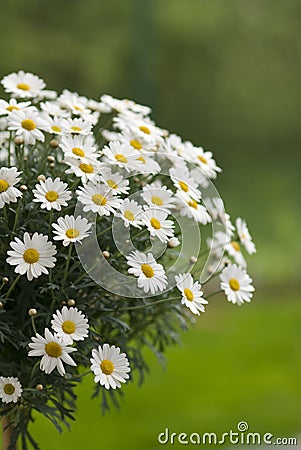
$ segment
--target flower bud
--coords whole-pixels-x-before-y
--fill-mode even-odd
[[[49,168],[54,168],[55,166],[55,162],[54,164],[53,162],[49,164]]]
[[[191,256],[189,260],[191,264],[195,264],[197,261],[197,257],[195,256]]]
[[[45,387],[41,384],[37,384],[36,388],[37,390],[42,391],[44,388]]]
[[[59,145],[59,141],[56,139],[52,139],[50,142],[50,146],[54,148],[57,148]]]
[[[28,313],[30,317],[33,317],[37,315],[37,310],[33,308],[29,309]]]
[[[24,192],[28,190],[28,187],[27,186],[23,184],[24,185],[21,185],[19,189],[20,189],[20,191]]]
[[[69,307],[70,306],[75,306],[76,303],[74,299],[69,299],[67,303]]]
[[[14,140],[15,144],[19,146],[23,144],[24,143],[24,139],[20,136],[16,136]]]
[[[46,179],[45,175],[41,174],[37,177],[37,181],[45,181]]]
[[[0,304],[0,309],[3,309],[4,305],[1,301]]]
[[[52,156],[48,156],[47,159],[47,161],[51,163],[54,162],[55,162],[55,158]]]
[[[109,252],[105,250],[105,251],[102,252],[104,257],[107,258],[111,257],[110,256],[110,253]]]
[[[2,280],[3,284],[8,284],[9,282],[9,278],[7,277],[3,277]]]

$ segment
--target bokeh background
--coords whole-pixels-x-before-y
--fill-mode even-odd
[[[247,420],[251,431],[270,432],[277,436],[301,436],[301,360],[300,243],[301,81],[301,0],[27,0],[10,0],[1,4],[0,51],[0,76],[22,69],[41,75],[50,90],[67,88],[97,99],[103,92],[122,98],[130,98],[153,107],[153,117],[158,124],[212,151],[223,171],[216,183],[231,216],[245,216],[257,244],[258,253],[250,259],[249,272],[255,281],[257,292],[251,304],[240,307],[228,304],[222,296],[212,300],[206,312],[182,338],[182,345],[169,351],[165,370],[152,355],[146,354],[151,370],[142,388],[133,383],[124,387],[125,399],[121,409],[102,418],[98,399],[91,401],[92,376],[79,389],[77,422],[60,437],[45,419],[39,419],[33,427],[43,450],[122,449],[153,450],[161,448],[157,441],[158,434],[168,427],[171,432],[223,432],[236,429],[238,421]]]

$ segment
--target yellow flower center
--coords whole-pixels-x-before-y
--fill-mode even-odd
[[[81,163],[79,166],[80,169],[85,173],[93,173],[94,171],[94,169],[92,165],[91,164]]]
[[[187,184],[185,182],[181,181],[179,181],[179,185],[181,189],[185,192],[188,192],[189,189]]]
[[[65,235],[66,233],[66,236],[70,239],[77,238],[80,234],[80,233],[77,229],[73,228],[69,228],[71,229],[66,230]]]
[[[0,179],[0,193],[2,193],[6,191],[9,187],[9,183],[6,180]]]
[[[137,150],[141,150],[142,148],[142,144],[138,141],[134,139],[130,141],[130,145],[133,147]]]
[[[57,192],[55,191],[48,191],[45,195],[46,200],[50,202],[53,202],[57,200],[59,196]]]
[[[154,271],[152,267],[148,264],[142,264],[141,267],[141,269],[144,275],[148,278],[152,278],[154,275]]]
[[[146,161],[144,157],[142,156],[141,156],[136,159],[140,161],[144,164],[146,164]]]
[[[124,212],[124,216],[127,220],[132,221],[134,220],[135,216],[132,211],[128,210],[125,210]]]
[[[62,354],[62,349],[61,345],[53,341],[48,343],[45,346],[45,350],[48,356],[56,358],[60,357]]]
[[[126,157],[122,154],[116,154],[115,157],[116,160],[122,163],[127,163],[128,161]]]
[[[15,392],[15,388],[12,384],[8,383],[9,384],[5,384],[3,389],[5,393],[5,394],[10,395],[11,395]]]
[[[82,128],[77,126],[71,126],[71,130],[74,132],[78,132],[82,131]]]
[[[58,133],[62,131],[60,127],[58,126],[52,125],[54,126],[51,126],[52,131],[57,132],[58,132]]]
[[[74,147],[76,148],[72,148],[72,153],[76,155],[76,156],[83,157],[85,156],[85,152],[80,148]]]
[[[140,126],[139,129],[144,133],[150,135],[151,133],[148,127],[144,126]]]
[[[34,121],[30,119],[25,119],[21,122],[22,128],[23,128],[29,131],[33,131],[36,127],[36,125]]]
[[[161,206],[163,205],[163,201],[162,198],[158,197],[155,195],[153,195],[151,199],[151,200],[154,205]]]
[[[96,204],[100,206],[100,205],[102,206],[106,205],[107,201],[105,197],[103,195],[99,194],[94,194],[92,197],[92,201]]]
[[[236,250],[238,253],[240,250],[240,246],[238,242],[236,241],[232,241],[231,244],[235,251]]]
[[[158,219],[154,218],[153,217],[150,221],[151,226],[155,229],[160,229],[161,227],[160,221]]]
[[[83,109],[81,107],[74,105],[74,110],[79,111],[83,111]]]
[[[39,257],[40,257],[39,253],[36,249],[30,248],[24,252],[23,257],[24,261],[29,264],[33,264],[39,261]]]
[[[118,188],[118,184],[115,183],[114,180],[108,179],[107,182],[108,186],[113,189],[117,189]]]
[[[114,364],[109,360],[103,360],[100,365],[100,367],[103,373],[107,375],[111,375],[113,373],[114,369]]]
[[[195,209],[199,208],[198,207],[198,205],[196,201],[192,199],[191,200],[187,202],[188,206],[193,207]]]
[[[189,288],[185,288],[184,290],[184,294],[187,300],[189,301],[193,301],[194,297],[193,293],[192,292]]]
[[[30,86],[28,84],[24,83],[20,83],[15,86],[19,89],[26,91],[30,90]]]
[[[7,110],[10,112],[12,112],[14,110],[19,110],[19,108],[13,105],[9,105],[6,109]]]
[[[240,288],[240,284],[237,279],[233,278],[232,277],[229,281],[229,285],[232,290],[234,291],[238,291]]]
[[[197,157],[202,163],[207,164],[208,164],[208,163],[205,157],[201,155],[198,155]]]
[[[62,326],[62,330],[67,334],[71,334],[75,332],[76,328],[75,323],[73,321],[67,320],[63,322]]]

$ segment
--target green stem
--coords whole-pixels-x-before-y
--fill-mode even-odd
[[[18,221],[20,210],[21,205],[21,201],[19,201],[17,207],[15,214],[15,217],[12,231],[13,233],[15,232]]]
[[[151,306],[163,303],[178,300],[180,300],[180,297],[176,297],[174,298],[170,298],[164,299],[150,303],[142,305],[139,305],[131,307],[120,308],[119,311],[127,310],[131,310],[142,309],[147,308]]]
[[[73,247],[73,243],[71,242],[69,245],[69,249],[66,264],[63,278],[62,289],[63,289],[67,278],[69,266],[70,264],[71,256]]]
[[[11,155],[10,151],[11,143],[12,136],[12,132],[11,130],[9,134],[8,149],[8,160],[7,158],[8,167],[12,166],[11,165]]]
[[[34,316],[32,316],[31,319],[32,327],[35,334],[37,334],[37,332],[34,320]]]
[[[218,291],[215,291],[205,296],[206,299],[213,297],[213,296],[218,294],[224,291],[220,290],[216,290]]]
[[[14,281],[7,292],[6,297],[7,298],[9,298],[10,293],[11,293],[18,282],[21,276],[20,273],[15,279]]]

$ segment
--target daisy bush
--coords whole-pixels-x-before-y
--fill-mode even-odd
[[[162,360],[166,347],[178,341],[179,333],[204,312],[210,298],[221,292],[230,303],[240,305],[251,300],[254,288],[247,270],[246,256],[257,252],[246,222],[242,217],[232,221],[213,182],[221,170],[212,153],[158,126],[150,117],[151,109],[130,100],[120,100],[105,94],[95,101],[68,90],[59,93],[46,89],[45,82],[35,75],[21,71],[3,77],[1,82],[5,93],[0,102],[0,336],[0,412],[10,432],[10,449],[20,436],[23,450],[30,444],[35,448],[40,448],[27,429],[36,412],[44,414],[59,430],[73,418],[76,396],[73,389],[87,375],[95,387],[94,397],[100,396],[103,411],[118,402],[124,383],[133,380],[142,382],[148,369],[142,350],[147,346]]]

